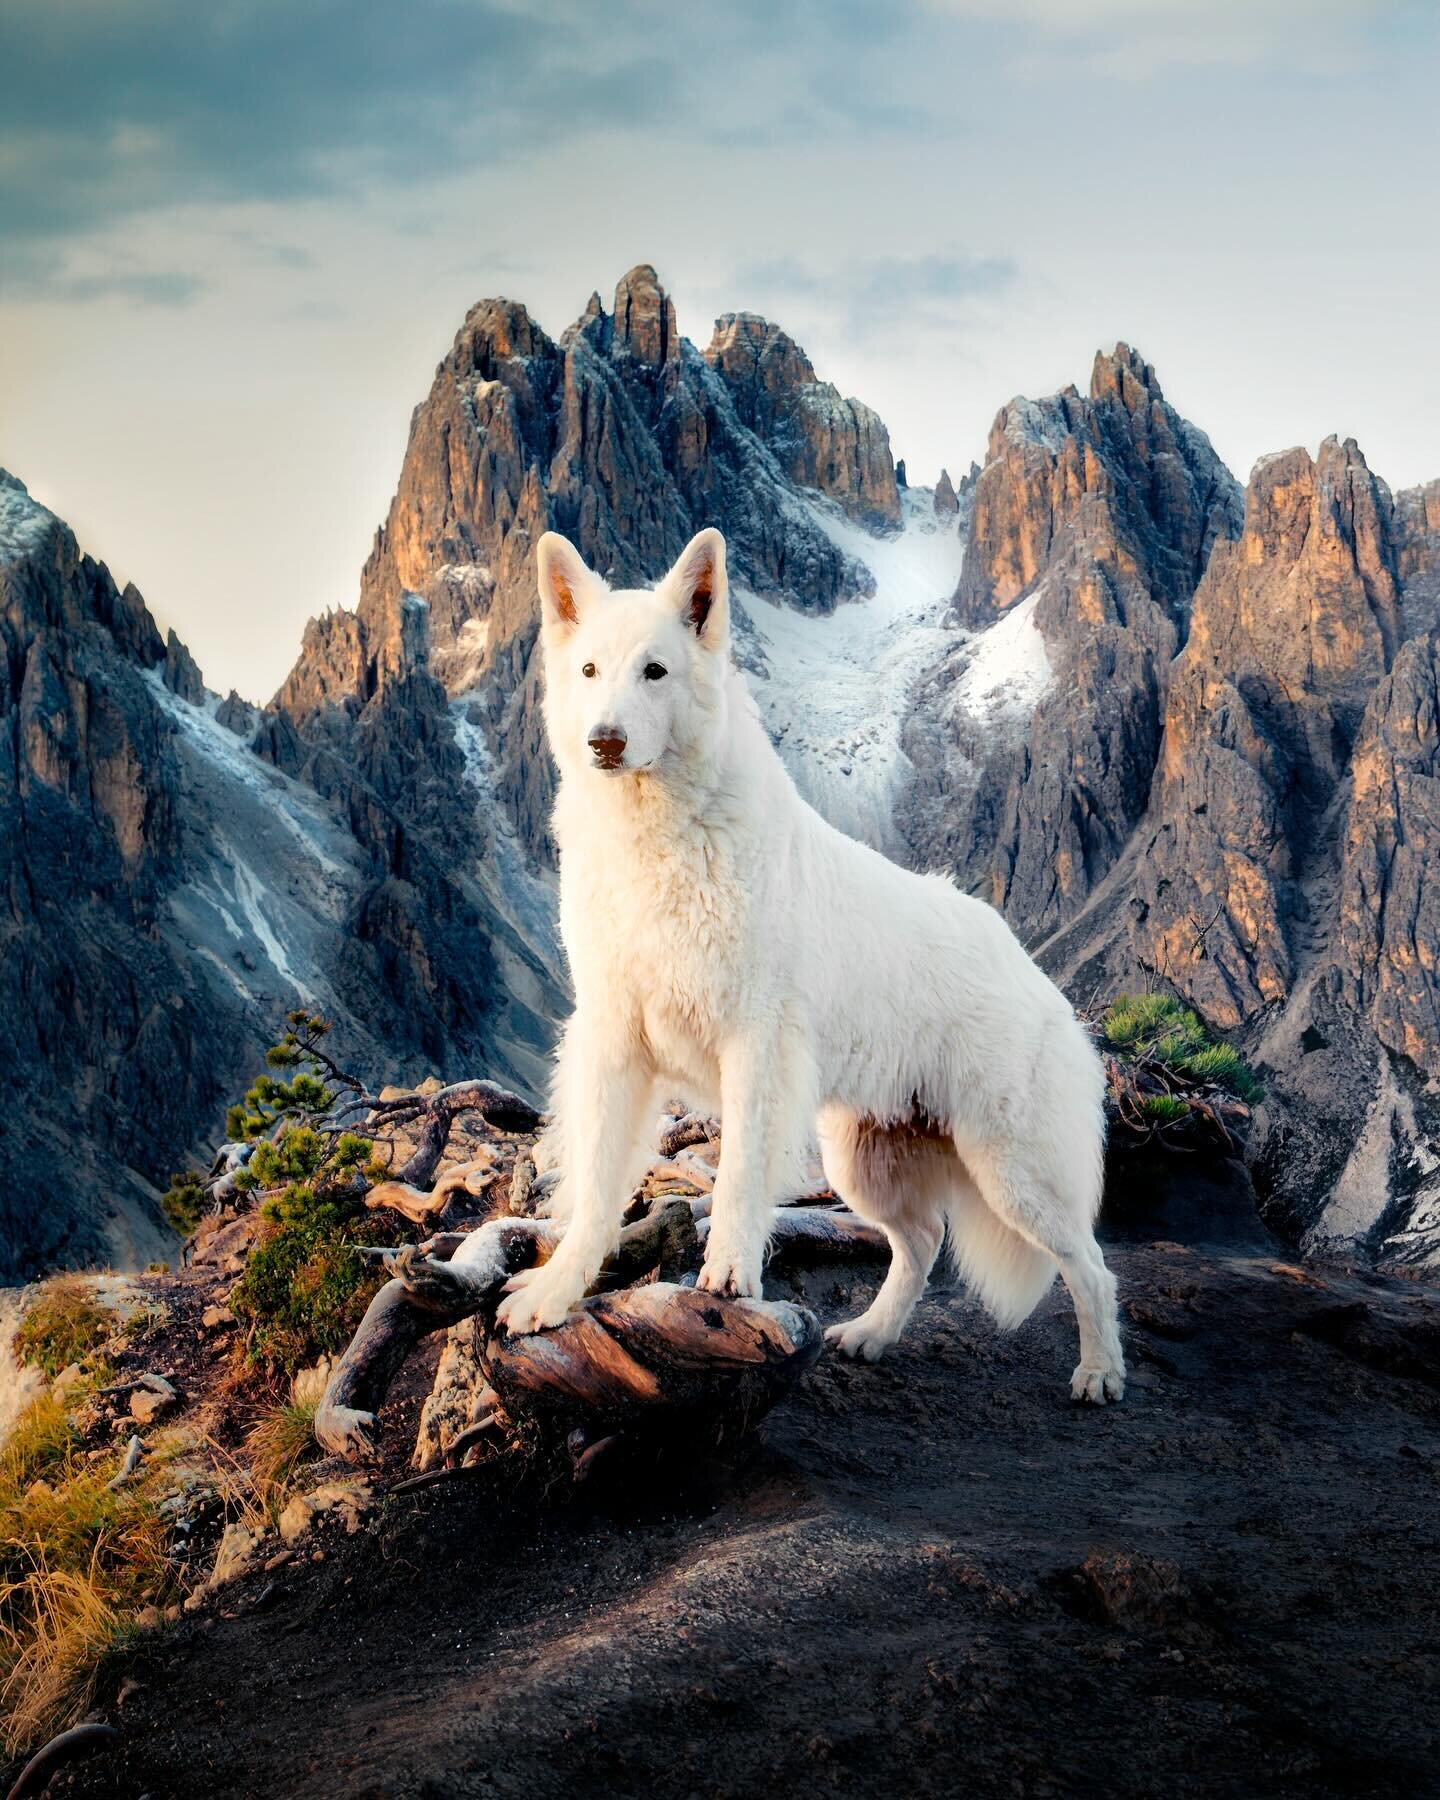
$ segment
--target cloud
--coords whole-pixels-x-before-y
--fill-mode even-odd
[[[184,307],[204,292],[205,283],[186,270],[141,267],[134,259],[111,254],[101,257],[75,257],[57,246],[16,244],[9,247],[0,276],[0,299],[14,302],[38,299],[71,305],[116,299],[139,306]]]
[[[991,299],[1011,291],[1021,281],[1021,269],[1010,257],[988,256],[951,248],[910,257],[884,256],[845,263],[827,270],[785,258],[748,263],[737,269],[733,284],[736,294],[753,297],[768,310],[800,301],[811,317],[819,315],[857,341],[893,336],[896,317],[904,318],[906,332],[946,329],[954,324],[957,310],[973,301]]]
[[[738,0],[712,17],[653,0],[599,8],[573,0],[386,0],[221,0],[206,6],[178,0],[6,0],[0,11],[0,234],[11,244],[84,238],[143,214],[194,204],[212,207],[342,196],[363,201],[380,189],[442,181],[610,130],[640,139],[634,179],[663,179],[658,146],[673,132],[716,145],[852,138],[858,132],[917,131],[925,114],[896,85],[876,79],[877,60],[901,43],[916,13],[914,0],[885,7],[804,0]],[[647,136],[657,160],[643,161]],[[604,184],[603,171],[578,176]]]
[[[1165,70],[1180,67],[1245,69],[1274,65],[1309,74],[1336,74],[1353,70],[1355,55],[1391,26],[1403,26],[1416,10],[1405,0],[1082,0],[925,0],[932,15],[964,24],[1003,27],[1019,51],[1018,60],[1037,71],[1052,71],[1060,61],[1078,72],[1121,80],[1145,80]]]
[[[492,159],[543,134],[572,133],[640,104],[658,88],[662,67],[648,43],[632,47],[546,29],[525,7],[500,0],[416,0],[401,10],[377,0],[264,0],[196,7],[188,0],[116,0],[55,6],[48,0],[6,0],[0,22],[0,228],[9,240],[54,238],[89,230],[135,212],[183,203],[289,199],[435,175],[459,154]]]

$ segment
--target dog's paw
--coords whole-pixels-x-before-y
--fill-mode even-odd
[[[549,1263],[517,1273],[506,1283],[505,1296],[497,1309],[496,1321],[511,1334],[520,1335],[531,1333],[560,1324],[584,1293],[584,1282],[575,1280],[553,1257]]]
[[[740,1298],[759,1298],[762,1294],[762,1261],[760,1256],[730,1255],[711,1247],[696,1282],[696,1286],[708,1292]]]
[[[872,1363],[878,1361],[894,1341],[893,1337],[871,1319],[868,1314],[863,1314],[850,1321],[834,1325],[825,1330],[825,1340],[844,1356]]]
[[[1125,1385],[1125,1371],[1123,1365],[1101,1368],[1081,1364],[1075,1369],[1071,1383],[1071,1396],[1074,1401],[1098,1405],[1120,1401],[1123,1397]]]

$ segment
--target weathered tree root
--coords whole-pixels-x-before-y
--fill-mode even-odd
[[[582,1429],[587,1444],[615,1432],[702,1427],[722,1432],[767,1411],[792,1378],[819,1354],[820,1332],[812,1316],[798,1307],[723,1299],[672,1284],[698,1268],[709,1223],[694,1200],[657,1198],[647,1214],[624,1228],[589,1297],[557,1329],[517,1339],[490,1331],[495,1306],[509,1276],[549,1255],[558,1239],[558,1227],[534,1218],[496,1218],[467,1236],[451,1233],[393,1252],[379,1252],[393,1276],[372,1302],[350,1347],[335,1368],[315,1420],[315,1436],[326,1450],[356,1461],[377,1456],[378,1409],[402,1363],[421,1338],[472,1315],[482,1315],[480,1360],[507,1416],[530,1415],[563,1439],[565,1421]],[[876,1258],[889,1248],[882,1232],[850,1213],[823,1207],[790,1207],[777,1210],[768,1251],[771,1269]],[[493,1421],[476,1419],[447,1452],[447,1462],[461,1459]]]
[[[314,1420],[314,1436],[326,1451],[353,1460],[373,1460],[378,1454],[377,1413],[401,1365],[422,1338],[496,1303],[508,1277],[542,1258],[554,1246],[555,1232],[541,1221],[509,1219],[491,1221],[467,1237],[449,1261],[439,1261],[420,1246],[407,1246],[387,1261],[395,1274],[374,1297],[348,1349],[334,1368]]]
[[[91,1722],[78,1725],[54,1737],[30,1758],[9,1790],[6,1800],[25,1800],[43,1793],[61,1767],[119,1739],[122,1735],[118,1727],[102,1722]]]
[[[424,1190],[432,1183],[457,1116],[466,1111],[476,1111],[500,1132],[534,1133],[543,1124],[543,1115],[520,1096],[485,1079],[456,1083],[427,1096],[409,1095],[371,1103],[371,1120],[404,1125],[416,1139],[416,1149],[395,1174],[395,1180]]]
[[[673,1158],[684,1148],[707,1143],[718,1144],[720,1139],[719,1121],[691,1112],[680,1117],[663,1129],[658,1141],[659,1154],[668,1159]]]
[[[405,1181],[394,1179],[379,1182],[365,1194],[365,1205],[369,1210],[386,1209],[397,1211],[417,1225],[438,1222],[458,1196],[478,1197],[496,1180],[494,1156],[488,1154],[467,1164],[448,1171],[428,1192]]]
[[[489,1340],[483,1357],[490,1380],[510,1417],[531,1419],[555,1442],[580,1429],[588,1445],[614,1434],[721,1437],[754,1423],[818,1358],[823,1342],[820,1324],[807,1309],[788,1303],[727,1298],[663,1282],[589,1297],[552,1331],[515,1337],[500,1333]]]
[[[824,1263],[870,1261],[889,1253],[889,1241],[882,1230],[851,1212],[823,1206],[796,1205],[778,1208],[774,1216],[769,1241],[766,1265],[768,1272],[813,1267]],[[709,1221],[702,1221],[698,1228],[703,1238]]]

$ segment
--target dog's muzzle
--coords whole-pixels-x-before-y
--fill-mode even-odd
[[[596,760],[597,766],[605,770],[613,770],[621,768],[627,741],[627,737],[614,726],[599,726],[590,735],[588,741]]]

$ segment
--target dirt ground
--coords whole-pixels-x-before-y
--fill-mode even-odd
[[[977,1795],[1395,1796],[1440,1793],[1440,1293],[1417,1284],[1291,1262],[1241,1220],[1227,1242],[1202,1249],[1167,1241],[1112,1244],[1132,1375],[1125,1404],[1096,1412],[1070,1404],[1074,1319],[1059,1287],[1019,1333],[1003,1337],[956,1291],[930,1295],[891,1361],[857,1368],[828,1355],[737,1460],[543,1493],[488,1476],[390,1500],[375,1534],[326,1539],[323,1558],[254,1578],[108,1672],[101,1702],[126,1733],[119,1749],[62,1774],[51,1793],[99,1796],[540,1796]],[[806,1294],[827,1319],[861,1304],[873,1282],[826,1274]]]

